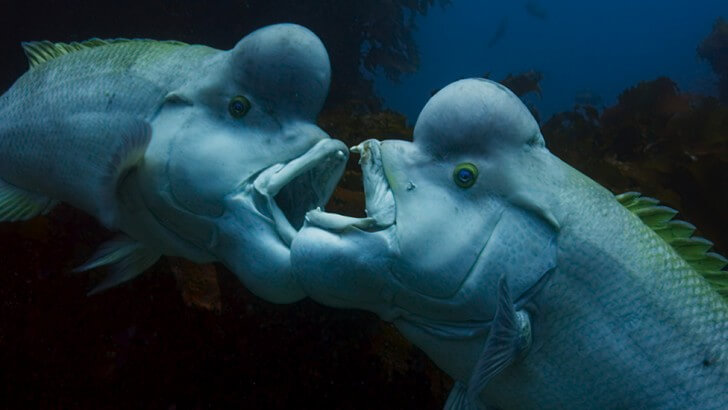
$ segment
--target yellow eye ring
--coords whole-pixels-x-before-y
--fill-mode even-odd
[[[464,188],[469,188],[476,182],[478,175],[478,169],[474,164],[470,163],[461,163],[455,167],[453,173],[453,177],[454,181],[459,187]]]
[[[244,96],[240,95],[233,98],[229,103],[228,108],[230,115],[234,118],[241,118],[247,114],[251,107],[251,102]]]

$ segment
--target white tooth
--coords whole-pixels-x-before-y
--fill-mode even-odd
[[[311,224],[328,230],[339,231],[352,227],[363,229],[367,229],[376,225],[376,221],[372,218],[358,218],[323,212],[317,209],[308,212],[305,217],[307,222]]]
[[[350,147],[350,152],[357,153],[361,152],[361,144],[358,144],[360,145]]]
[[[395,204],[392,192],[384,176],[381,157],[380,145],[377,140],[367,140],[361,144],[365,150],[361,155],[360,162],[363,173],[363,180],[367,209],[367,215],[377,221],[377,226],[382,227],[392,225],[395,221]]]

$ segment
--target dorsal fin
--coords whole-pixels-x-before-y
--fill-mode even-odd
[[[696,228],[691,224],[683,221],[671,219],[679,212],[671,208],[661,205],[657,199],[643,196],[636,192],[628,192],[616,196],[617,201],[641,219],[643,223],[652,229],[676,251],[686,262],[709,282],[724,298],[728,301],[728,272],[723,270],[728,263],[728,259],[714,252],[709,252],[713,245],[711,241],[701,237],[693,237],[692,235]]]
[[[55,43],[48,41],[43,41],[25,42],[21,43],[28,60],[31,69],[53,59],[73,52],[112,44],[136,42],[157,42],[172,45],[187,45],[186,43],[175,41],[161,41],[145,39],[126,39],[122,38],[105,40],[96,38],[93,38],[88,40],[80,42],[62,43]]]

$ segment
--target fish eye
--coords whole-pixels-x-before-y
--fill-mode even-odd
[[[251,102],[244,96],[240,95],[233,98],[229,103],[228,108],[230,115],[234,118],[241,118],[247,114],[251,107]]]
[[[477,178],[478,174],[477,168],[474,164],[470,163],[462,163],[457,165],[453,173],[453,178],[456,184],[462,188],[468,188],[472,186],[475,182]]]

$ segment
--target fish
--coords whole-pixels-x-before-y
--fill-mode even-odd
[[[305,225],[293,241],[291,252],[294,274],[311,299],[331,307],[367,310],[392,323],[456,382],[444,407],[448,409],[501,408],[511,409],[656,408],[724,409],[728,403],[728,275],[725,257],[709,251],[713,243],[693,235],[694,225],[674,219],[676,211],[635,192],[616,195],[550,153],[538,125],[520,99],[501,84],[486,79],[465,79],[447,85],[427,102],[416,122],[412,141],[368,139],[351,149],[360,156],[366,203],[366,217],[357,218],[314,210],[307,213]]]
[[[78,271],[108,266],[111,273],[90,292],[97,293],[138,276],[164,255],[183,258],[196,263],[222,262],[255,294],[272,302],[292,302],[305,296],[293,279],[288,248],[307,211],[325,205],[345,167],[349,149],[326,133],[314,123],[328,93],[331,69],[327,51],[318,37],[307,28],[293,24],[279,24],[261,28],[242,38],[231,50],[224,51],[201,45],[143,39],[95,39],[74,43],[30,42],[22,44],[31,66],[0,98],[0,222],[24,221],[49,212],[61,201],[96,217],[103,226],[119,234],[103,245]]]
[[[494,47],[497,43],[499,43],[505,35],[508,29],[509,24],[509,20],[507,16],[501,19],[494,33],[491,37],[487,44],[487,47],[490,48]]]
[[[548,17],[548,13],[546,9],[542,4],[535,0],[528,0],[525,5],[526,12],[531,16],[541,20],[546,20]]]

